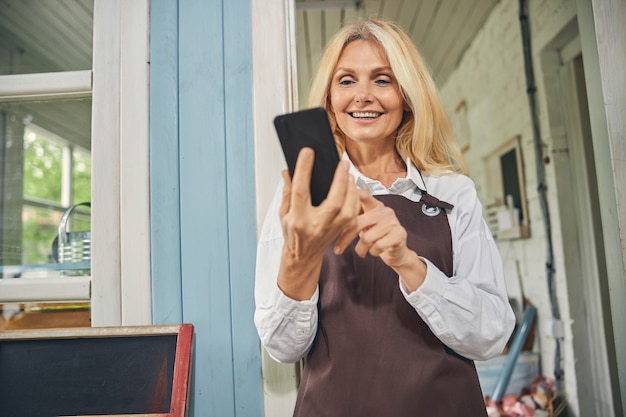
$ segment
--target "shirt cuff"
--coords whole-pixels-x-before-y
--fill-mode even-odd
[[[297,318],[300,313],[310,311],[317,308],[317,304],[319,296],[319,289],[317,288],[311,298],[307,300],[297,301],[285,295],[279,288],[276,294],[274,305],[276,311],[280,312],[283,316],[291,318]]]
[[[408,303],[412,305],[414,308],[435,334],[440,338],[444,339],[448,332],[440,313],[438,309],[441,304],[444,297],[446,280],[450,279],[426,258],[420,257],[427,265],[427,271],[425,279],[421,286],[410,294],[400,278],[400,289]]]
[[[442,298],[445,290],[445,282],[449,278],[430,261],[426,258],[420,257],[427,265],[427,272],[423,283],[414,292],[409,292],[400,277],[399,281],[399,285],[402,292],[405,297],[410,304],[416,305],[425,301],[426,300],[432,304],[438,304],[440,299]]]
[[[294,324],[296,349],[308,343],[311,335],[314,330],[317,317],[317,304],[319,296],[319,288],[316,288],[315,292],[309,300],[297,301],[287,296],[279,289],[275,300],[274,309],[281,315],[286,318]]]

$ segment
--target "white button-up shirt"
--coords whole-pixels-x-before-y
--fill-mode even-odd
[[[407,176],[396,180],[389,189],[377,181],[367,178],[351,164],[350,172],[354,176],[358,188],[369,190],[372,195],[399,194],[413,201],[419,201],[423,190],[433,196],[454,206],[447,214],[452,236],[453,262],[453,277],[448,277],[427,259],[423,258],[427,265],[427,274],[424,282],[417,290],[409,293],[400,279],[398,284],[407,301],[442,342],[461,355],[474,360],[486,360],[501,353],[515,325],[515,318],[508,299],[501,258],[489,229],[482,215],[482,208],[473,181],[464,175],[452,173],[440,176],[426,175],[422,176],[407,157]],[[318,288],[310,300],[296,301],[284,295],[277,285],[277,280],[283,244],[283,237],[279,213],[283,186],[281,182],[270,205],[262,230],[257,249],[255,295],[256,307],[254,319],[262,343],[273,358],[281,362],[294,362],[306,355],[316,334],[318,317]]]

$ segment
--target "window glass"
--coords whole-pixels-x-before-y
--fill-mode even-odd
[[[54,202],[61,205],[62,180],[63,168],[63,145],[54,141],[48,139],[44,136],[35,133],[27,128],[24,131],[24,167],[23,171],[24,181],[23,185],[25,198],[34,198]]]
[[[73,169],[72,174],[73,182],[73,186],[72,190],[73,196],[72,204],[78,204],[91,200],[91,156],[90,152],[78,148],[74,148],[73,153]]]
[[[19,74],[92,69],[93,0],[49,0],[41,1],[3,0],[0,4],[0,74]]]
[[[14,265],[50,264],[50,270],[72,271],[70,275],[76,275],[78,271],[88,271],[84,263],[90,260],[90,232],[91,160],[90,151],[91,99],[65,101],[0,103],[0,143],[4,151],[2,156],[4,171],[0,182],[2,215],[0,219],[2,234],[2,266]],[[56,264],[83,262],[82,266]],[[59,257],[59,253],[64,250],[66,255]]]
[[[25,205],[23,209],[23,215],[22,264],[26,265],[33,264],[45,264],[53,262],[52,245],[57,234],[57,228],[60,218],[60,213],[57,211]]]

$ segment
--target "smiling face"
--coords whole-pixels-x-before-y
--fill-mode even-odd
[[[402,120],[403,112],[409,109],[402,98],[399,87],[383,50],[376,42],[361,40],[357,40],[348,44],[341,54],[331,81],[330,92],[330,98],[331,110],[335,116],[339,127],[348,140],[364,144],[384,143],[388,145],[394,143],[397,130]]]

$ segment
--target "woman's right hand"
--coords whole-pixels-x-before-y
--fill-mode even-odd
[[[318,207],[311,205],[310,184],[315,152],[309,148],[303,148],[299,154],[293,178],[290,178],[288,171],[282,171],[285,183],[280,210],[280,215],[284,239],[284,243],[278,279],[278,285],[285,295],[298,301],[310,299],[317,287],[324,252],[342,232],[356,226],[356,220],[361,208],[356,186],[352,177],[349,173],[349,163],[342,160],[338,165],[327,197]]]

